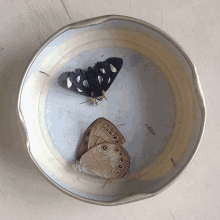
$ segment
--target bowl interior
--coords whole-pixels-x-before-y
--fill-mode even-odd
[[[29,151],[34,161],[44,174],[58,187],[71,195],[102,202],[109,202],[144,193],[148,195],[168,185],[181,171],[188,163],[196,148],[196,144],[199,140],[202,123],[202,109],[196,94],[193,76],[194,70],[182,52],[164,36],[151,28],[139,23],[123,20],[112,20],[98,24],[81,28],[64,30],[41,50],[27,72],[22,88],[20,107],[26,126],[29,142]],[[89,125],[99,117],[104,117],[111,121],[120,131],[126,139],[124,146],[130,155],[131,163],[128,174],[120,180],[108,180],[76,172],[70,167],[76,156],[76,151],[83,134]],[[61,73],[65,71],[72,71],[78,68],[86,69],[99,61],[103,61],[110,57],[121,57],[123,61],[123,66],[120,72],[107,92],[107,101],[103,101],[99,106],[92,106],[87,102],[88,98],[64,89],[59,86],[57,80]]]
[[[75,159],[75,153],[82,136],[87,128],[93,121],[99,117],[105,117],[115,124],[126,139],[124,146],[129,153],[131,159],[131,163],[129,171],[131,173],[142,169],[153,162],[161,153],[168,142],[173,131],[175,118],[175,102],[171,86],[166,78],[159,68],[148,58],[129,49],[113,47],[115,48],[98,48],[83,52],[79,54],[60,68],[53,80],[52,84],[45,84],[47,92],[46,99],[42,100],[45,104],[45,115],[42,119],[46,129],[54,147],[67,162],[72,163]],[[98,106],[93,106],[86,102],[89,98],[79,95],[60,87],[57,80],[61,73],[67,71],[72,71],[76,67],[86,69],[98,61],[102,61],[111,56],[122,57],[124,62],[123,67],[113,84],[107,92],[107,101],[105,101]],[[152,127],[152,131],[147,127]]]

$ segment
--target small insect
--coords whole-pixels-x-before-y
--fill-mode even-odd
[[[86,70],[79,69],[79,68],[72,72],[66,72],[62,73],[58,79],[58,84],[63,87],[79,94],[92,98],[92,103],[94,103],[94,105],[98,105],[103,99],[106,99],[106,92],[109,88],[115,79],[121,69],[123,64],[123,60],[121,58],[111,57],[113,58],[109,58],[102,62],[97,62],[94,67],[90,67]]]
[[[155,135],[155,133],[153,129],[146,124],[145,124],[148,129],[151,133],[151,134]]]
[[[72,167],[76,170],[85,173],[105,178],[111,178],[115,179],[122,178],[128,171],[130,164],[130,158],[127,152],[122,145],[125,141],[124,137],[120,132],[111,122],[104,118],[99,118],[89,126],[84,134],[77,152],[77,159],[74,163]]]

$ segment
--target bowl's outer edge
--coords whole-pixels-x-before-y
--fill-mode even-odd
[[[202,136],[203,136],[206,118],[206,108],[203,94],[199,80],[195,65],[193,63],[186,52],[184,50],[174,39],[162,30],[151,24],[147,22],[134,18],[126,16],[116,15],[107,15],[93,18],[67,25],[55,33],[43,43],[41,47],[37,50],[29,62],[20,81],[20,85],[17,100],[16,107],[16,111],[18,123],[21,135],[25,148],[28,152],[30,157],[36,166],[38,170],[43,176],[49,182],[58,189],[70,196],[85,202],[98,205],[109,206],[121,205],[148,198],[157,195],[171,185],[183,172],[189,164],[195,155],[201,141]],[[43,49],[48,44],[59,35],[68,30],[82,28],[110,21],[111,20],[124,20],[137,23],[146,26],[159,33],[173,44],[181,53],[187,61],[191,68],[195,91],[196,91],[197,97],[202,113],[202,124],[200,130],[198,139],[195,147],[193,152],[185,165],[179,172],[176,176],[172,178],[169,182],[155,192],[148,194],[138,194],[127,197],[116,201],[108,202],[102,202],[84,198],[75,194],[71,193],[67,190],[57,184],[46,175],[34,159],[30,151],[30,145],[28,135],[26,130],[25,121],[20,108],[21,95],[24,82],[30,68],[32,64],[36,58]]]

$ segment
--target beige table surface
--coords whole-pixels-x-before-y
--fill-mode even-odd
[[[154,1],[146,0],[80,0],[0,0],[0,140],[0,220],[8,220],[44,219],[48,220],[65,219],[84,219],[95,220],[104,219],[108,220],[129,219],[149,219],[155,220],[170,219],[183,220],[187,219],[209,220],[220,219],[220,101],[219,97],[220,91],[220,0],[158,0]],[[51,35],[65,25],[86,19],[108,14],[126,15],[144,20],[162,29],[178,41],[193,60],[197,68],[207,105],[207,119],[205,132],[199,150],[188,168],[172,186],[155,197],[130,204],[114,207],[105,207],[88,204],[72,198],[62,193],[52,186],[39,174],[23,149],[16,120],[15,105],[18,89],[19,81],[30,58],[42,43]]]

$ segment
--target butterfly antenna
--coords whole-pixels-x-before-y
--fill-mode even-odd
[[[89,100],[86,101],[79,104],[81,104],[91,101]]]

